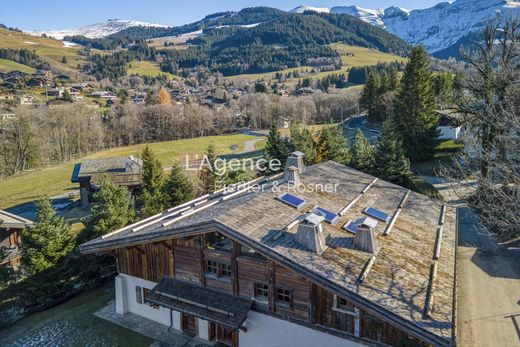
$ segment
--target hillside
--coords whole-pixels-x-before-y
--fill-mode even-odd
[[[15,70],[27,73],[32,73],[36,70],[35,69],[26,65],[21,64],[10,60],[4,59],[0,59],[0,71],[7,71],[7,72],[11,71],[15,71]]]
[[[4,29],[0,29],[0,48],[23,49],[27,49],[33,51],[43,60],[49,64],[51,68],[57,71],[74,75],[78,74],[77,65],[87,63],[87,59],[79,54],[79,46],[67,46],[61,41],[55,39],[32,36],[28,34]],[[64,56],[67,58],[67,64],[61,63]]]

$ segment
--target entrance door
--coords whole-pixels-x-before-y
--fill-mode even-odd
[[[228,346],[236,346],[235,341],[235,333],[233,330],[217,324],[216,327],[216,337],[217,341]]]
[[[198,321],[196,317],[186,314],[182,314],[182,329],[184,333],[193,337],[194,336],[198,336]]]

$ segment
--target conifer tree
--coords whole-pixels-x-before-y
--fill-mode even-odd
[[[351,165],[355,168],[366,173],[370,173],[373,167],[374,159],[374,151],[371,145],[361,130],[358,129],[351,146],[352,156]]]
[[[287,157],[288,151],[288,147],[286,141],[283,140],[275,124],[275,122],[273,119],[267,140],[266,146],[264,150],[264,154],[267,160],[278,159],[282,164],[282,168],[285,163]]]
[[[424,48],[420,46],[414,48],[411,53],[410,58],[401,81],[401,87],[396,101],[394,115],[395,124],[406,151],[408,157],[413,160],[421,160],[430,158],[433,156],[437,138],[439,134],[437,129],[439,118],[436,112],[437,106],[434,90],[432,74],[429,68],[429,64],[427,54]]]
[[[202,193],[206,194],[211,193],[218,189],[225,181],[225,173],[219,173],[215,164],[217,157],[215,146],[211,145],[207,148],[205,155],[207,160],[208,161],[203,164],[207,164],[199,172],[199,176],[200,188]]]
[[[349,145],[347,140],[344,136],[340,127],[325,128],[321,133],[318,144],[318,148],[316,162],[323,162],[331,160],[344,165],[348,165],[351,159],[351,155]]]
[[[368,113],[368,120],[374,121],[376,117],[376,106],[378,99],[380,95],[380,82],[378,78],[375,73],[370,73],[367,83],[364,88],[361,95],[360,102],[360,106],[366,109]]]
[[[162,212],[166,207],[166,199],[163,193],[163,188],[165,177],[160,161],[155,156],[155,155],[148,145],[143,150],[141,154],[143,174],[142,192],[139,198],[138,203],[141,215],[146,217]]]
[[[93,195],[92,209],[92,218],[87,227],[90,231],[88,238],[100,236],[123,227],[127,225],[133,221],[135,217],[135,212],[132,206],[129,192],[127,188],[115,184],[106,176],[102,178],[100,189]]]
[[[186,176],[181,166],[176,164],[172,166],[172,170],[164,186],[164,193],[169,207],[173,207],[181,204],[191,200],[195,197],[195,193],[193,187]]]
[[[391,120],[385,122],[379,139],[376,145],[375,154],[375,159],[374,172],[378,177],[391,182],[404,185],[406,177],[410,174],[410,162],[406,155],[401,142],[393,127]]]
[[[160,88],[158,93],[156,103],[159,104],[171,104],[172,102],[171,97],[168,91],[164,88]]]
[[[309,129],[301,129],[298,127],[293,127],[290,129],[291,139],[291,146],[294,151],[299,151],[305,154],[304,161],[306,165],[311,165],[315,163],[316,155],[316,145],[314,142],[312,134]]]
[[[22,255],[22,266],[29,274],[33,274],[49,268],[57,264],[59,260],[71,252],[74,246],[74,236],[71,231],[71,227],[63,218],[56,215],[55,211],[47,197],[42,197],[36,202],[37,212],[36,221],[33,228],[27,228],[23,230],[21,235],[23,242],[21,247]]]

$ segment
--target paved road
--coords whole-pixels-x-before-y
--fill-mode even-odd
[[[370,128],[366,125],[367,117],[366,115],[357,115],[359,116],[354,116],[344,121],[344,135],[351,141],[352,141],[359,128],[362,131],[371,144],[375,144],[379,136],[379,130]]]
[[[458,346],[476,347],[481,346],[520,346],[520,252],[519,248],[499,246],[495,237],[487,232],[479,223],[478,218],[472,210],[462,204],[452,189],[447,189],[446,185],[440,184],[439,189],[448,201],[458,206],[459,226],[459,246],[457,250],[458,292]]]
[[[252,152],[256,150],[255,144],[265,139],[264,137],[260,137],[252,140],[246,141],[244,144],[244,149],[238,153],[245,153]]]

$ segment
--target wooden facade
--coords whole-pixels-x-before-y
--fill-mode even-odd
[[[172,277],[197,283],[202,286],[225,293],[253,299],[253,309],[268,314],[313,328],[326,331],[337,336],[355,338],[390,345],[397,345],[405,343],[421,346],[421,342],[395,327],[356,307],[351,303],[336,296],[331,292],[311,282],[297,273],[271,260],[259,255],[252,256],[241,253],[241,245],[234,241],[229,240],[230,247],[225,250],[208,248],[206,239],[209,234],[205,234],[183,239],[175,239],[117,249],[118,272],[158,283],[164,276]],[[210,324],[209,336],[215,338],[229,336],[228,332],[220,331],[221,327]],[[232,340],[238,342],[238,336],[232,336]],[[187,325],[190,318],[183,318]]]

